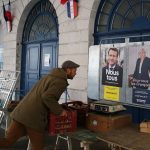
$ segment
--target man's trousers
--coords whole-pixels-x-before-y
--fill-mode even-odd
[[[24,125],[14,120],[13,120],[10,125],[6,133],[6,136],[3,138],[0,137],[0,148],[4,148],[9,147],[15,143],[19,138],[24,136],[28,136],[28,137],[30,140],[31,146],[31,150],[43,150],[44,144],[44,132],[40,132],[34,129],[27,127]]]

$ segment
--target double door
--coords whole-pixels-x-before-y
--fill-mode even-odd
[[[30,90],[41,77],[49,73],[52,69],[56,67],[57,63],[56,54],[57,56],[56,47],[56,43],[54,42],[55,43],[50,43],[34,44],[30,44],[26,46],[26,58],[24,58],[26,63],[24,70],[24,75],[22,75],[22,80],[26,81],[21,83],[25,84],[23,85],[21,90],[24,91],[24,96]]]

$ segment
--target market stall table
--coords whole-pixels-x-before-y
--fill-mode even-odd
[[[140,127],[132,125],[134,126],[129,126],[121,129],[113,130],[109,132],[105,133],[97,133],[97,139],[105,142],[109,144],[110,145],[112,150],[144,150],[150,150],[150,134],[148,133],[141,133],[139,130],[139,128]]]
[[[125,127],[121,129],[117,129],[107,132],[103,133],[101,132],[98,133],[91,131],[90,130],[81,128],[76,131],[72,133],[67,133],[63,135],[57,135],[64,137],[65,142],[67,142],[68,146],[68,150],[72,150],[72,144],[71,139],[75,139],[80,141],[80,146],[84,148],[84,150],[90,150],[90,145],[95,143],[96,142],[101,141],[107,143],[110,150],[150,150],[150,134],[148,133],[141,133],[139,130],[138,126],[132,125],[134,126],[131,126]],[[58,137],[56,142],[56,146],[55,149],[57,149],[58,143]],[[30,149],[28,146],[28,150]],[[61,137],[60,139],[62,139]]]

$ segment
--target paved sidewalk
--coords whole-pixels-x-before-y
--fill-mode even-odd
[[[27,150],[28,140],[26,137],[24,137],[22,138],[15,143],[11,148],[3,149],[0,150]],[[56,140],[56,136],[54,136],[52,137],[47,135],[46,137],[46,141],[44,150],[54,150]],[[111,150],[107,148],[109,147],[104,143],[99,141],[98,142],[94,142],[94,143],[90,145],[90,150]],[[80,147],[80,141],[73,139],[71,139],[72,143],[72,150],[82,150],[84,149]],[[58,150],[68,150],[67,146],[67,142],[65,140],[61,140],[57,149]],[[4,134],[4,130],[2,129],[0,129],[0,136],[3,136]]]

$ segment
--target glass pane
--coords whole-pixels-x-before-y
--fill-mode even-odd
[[[122,17],[117,15],[116,15],[112,24],[112,30],[115,29],[120,29],[121,27]]]
[[[120,15],[124,16],[127,11],[128,7],[129,9],[129,3],[128,5],[127,1],[123,1],[120,5],[117,11]]]
[[[129,21],[131,20],[126,20],[124,23],[124,28],[127,29],[131,27],[132,26],[132,22]]]
[[[35,21],[32,27],[31,32],[29,38],[30,41],[39,40],[48,40],[52,38],[56,38],[57,36],[57,29],[53,22],[51,17],[48,15],[42,15],[38,17]]]
[[[150,14],[150,3],[146,2],[143,4],[143,12],[144,16],[149,16]]]
[[[101,32],[106,32],[106,26],[101,25],[99,26],[98,27],[98,31]]]
[[[106,3],[103,8],[103,12],[106,13],[107,13],[111,10],[113,6],[112,3]]]
[[[23,41],[36,41],[47,40],[51,40],[53,38],[57,38],[57,21],[58,23],[56,12],[54,9],[53,5],[48,1],[40,1],[35,7],[30,13],[30,14],[27,19],[26,24],[24,29],[25,29],[23,37]]]
[[[140,0],[131,0],[130,2],[131,6],[133,6],[140,2]]]
[[[110,2],[114,4],[114,2],[117,0],[108,0],[108,2]]]
[[[101,14],[100,18],[99,19],[100,23],[99,21],[99,24],[106,25],[107,25],[108,19],[109,16],[105,14]]]
[[[126,13],[126,17],[127,19],[125,20],[132,21],[136,18],[134,17],[136,17],[131,8],[128,13],[127,15]]]
[[[29,59],[30,63],[29,64],[29,68],[32,70],[37,70],[38,68],[38,61],[39,55],[38,57],[39,53],[38,55],[38,50],[35,46],[35,48],[31,48],[29,52]]]
[[[141,13],[141,5],[135,5],[133,8],[133,10],[136,15],[136,17],[143,15]]]

